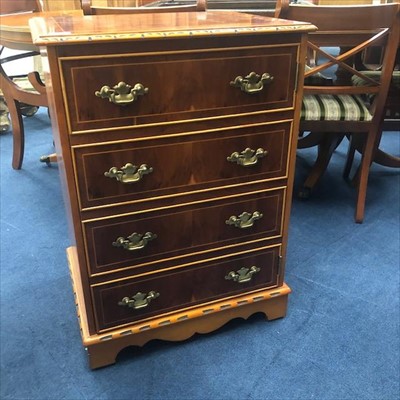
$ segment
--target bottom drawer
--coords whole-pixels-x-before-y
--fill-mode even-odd
[[[97,284],[92,286],[95,314],[98,331],[116,327],[158,315],[235,295],[241,294],[255,290],[277,286],[278,282],[280,246],[278,245],[250,254],[242,255],[201,265],[197,267],[180,269],[154,275],[127,279],[106,283]]]

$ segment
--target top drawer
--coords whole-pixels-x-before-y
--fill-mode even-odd
[[[239,48],[207,49],[122,55],[111,55],[102,57],[64,58],[61,62],[69,127],[73,133],[86,130],[141,125],[233,114],[272,109],[292,107],[294,97],[297,45],[280,45],[279,47],[269,46],[257,46],[253,48]],[[113,88],[121,82],[131,86],[130,92],[124,96],[119,93],[127,88]],[[265,77],[257,79],[252,84],[252,78],[245,78],[252,72]],[[143,86],[144,90],[131,92],[138,83]],[[103,92],[101,96],[95,92]]]

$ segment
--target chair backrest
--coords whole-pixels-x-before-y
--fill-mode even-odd
[[[326,60],[319,65],[312,65],[305,73],[305,79],[335,66],[343,71],[347,72],[349,76],[357,76],[364,81],[365,85],[355,87],[350,81],[346,84],[334,85],[329,87],[323,86],[304,86],[304,94],[374,94],[374,102],[371,107],[371,112],[378,115],[383,112],[384,103],[388,92],[395,61],[396,53],[399,41],[400,3],[369,5],[341,6],[324,6],[289,4],[287,0],[278,0],[277,17],[309,22],[317,26],[318,30],[308,35],[308,45],[311,50]],[[366,49],[372,46],[380,46],[383,52],[382,70],[379,81],[372,79],[353,67],[354,59]],[[338,55],[334,56],[325,51],[324,47],[337,47],[343,49]]]
[[[166,0],[146,2],[146,0],[136,0],[134,6],[121,6],[121,1],[116,0],[112,1],[108,0],[107,5],[102,5],[106,2],[97,3],[92,0],[82,0],[82,8],[85,15],[97,15],[120,14],[160,13],[165,12],[181,12],[202,11],[206,11],[206,0],[194,0],[190,1],[184,0]],[[126,0],[123,4],[127,4]]]
[[[38,1],[34,0],[1,0],[0,9],[0,14],[2,15],[19,13],[26,12],[36,12],[40,10],[40,5]]]
[[[391,27],[395,16],[398,11],[400,3],[364,5],[348,5],[340,6],[331,5],[327,6],[298,4],[290,3],[290,0],[277,0],[277,8],[279,12],[276,17],[294,20],[311,22],[318,27],[318,32],[325,31],[330,31],[333,37],[342,31],[346,31],[346,33],[351,34],[358,30],[369,31],[376,29]]]
[[[374,4],[374,0],[298,0],[297,2],[301,5],[331,5],[329,6],[337,5],[344,6],[359,5],[363,5]],[[286,18],[286,14],[290,3],[296,3],[296,0],[277,0],[276,3],[275,13],[275,17]],[[399,3],[400,0],[379,0],[379,4]]]

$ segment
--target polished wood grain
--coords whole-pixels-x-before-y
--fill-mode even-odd
[[[227,184],[236,185],[247,181],[274,179],[287,176],[287,157],[290,122],[273,125],[267,124],[212,132],[194,136],[184,136],[174,140],[169,139],[166,144],[165,140],[151,141],[147,140],[74,148],[76,171],[81,171],[82,175],[78,182],[81,206],[84,209],[118,203],[138,201],[150,197],[178,196],[185,192],[223,186]],[[145,164],[153,169],[151,173],[144,175],[140,181],[128,185],[104,175],[113,167],[120,169],[128,163],[138,166]],[[249,168],[227,160],[234,152],[242,152],[247,148],[254,150],[261,148],[268,153]]]
[[[84,13],[88,15],[133,14],[153,13],[176,12],[206,11],[207,5],[205,0],[197,0],[187,1],[183,3],[181,2],[170,2],[167,4],[157,6],[152,0],[139,0],[129,1],[111,0],[107,1],[85,0],[81,0]]]
[[[66,200],[71,222],[73,249],[68,251],[81,322],[83,340],[93,368],[111,363],[120,349],[129,344],[142,345],[152,338],[179,340],[189,337],[194,333],[212,331],[236,316],[245,318],[259,310],[272,319],[285,316],[289,288],[283,283],[296,145],[292,132],[298,127],[298,109],[304,63],[305,31],[316,29],[310,25],[247,15],[206,12],[201,19],[197,13],[159,16],[149,15],[137,21],[133,16],[122,16],[117,23],[121,30],[111,36],[109,28],[118,21],[112,16],[50,19],[31,21],[36,43],[45,47],[51,81],[50,100]],[[149,92],[133,105],[121,108],[93,94],[103,85],[112,85],[128,78],[149,81]],[[236,76],[249,74],[253,68],[274,73],[274,79],[264,92],[249,95],[229,84]],[[136,165],[148,164],[153,170],[134,183],[125,184],[103,174],[113,167],[122,168],[127,162]],[[114,245],[119,237],[126,238],[136,231],[156,233],[157,237],[136,253]],[[152,290],[162,293],[146,307],[136,310],[117,304],[125,297]],[[266,154],[251,166],[243,166],[228,160],[235,152],[240,153],[247,148],[265,150]],[[245,212],[259,211],[264,215],[251,227],[240,229],[225,223],[231,217]],[[225,278],[229,272],[256,264],[263,266],[251,281],[240,283]],[[124,337],[133,333],[130,341]]]
[[[99,332],[108,328],[116,328],[134,321],[139,321],[149,317],[170,312],[177,309],[183,309],[199,304],[264,288],[271,288],[277,286],[277,278],[279,266],[279,245],[265,252],[235,258],[223,262],[208,264],[180,271],[159,274],[155,277],[141,277],[92,287]],[[152,291],[158,292],[159,296],[150,302],[148,306],[137,310],[118,304],[125,297],[130,297],[139,292],[148,293]],[[225,278],[231,271],[235,272],[243,268],[250,268],[255,266],[261,269],[254,275],[250,281],[241,283]]]
[[[219,49],[216,53],[206,49],[178,51],[172,53],[170,49],[154,54],[148,51],[138,55],[119,57],[112,55],[107,58],[68,60],[62,62],[65,80],[66,94],[68,99],[71,131],[79,131],[90,129],[148,124],[183,120],[195,117],[204,117],[215,114],[216,109],[220,115],[241,113],[265,109],[275,109],[293,106],[293,94],[296,63],[297,47],[293,45],[280,47],[262,46],[256,49],[240,48]],[[115,87],[121,81],[133,86],[140,82],[149,91],[130,104],[123,106],[119,106],[94,95],[104,86]],[[274,78],[260,93],[250,95],[231,85],[237,76],[244,77],[253,71],[261,75],[266,73]]]
[[[37,0],[1,0],[0,7],[0,14],[3,15],[19,13],[36,12],[40,11],[41,7],[40,6],[40,2]]]
[[[80,16],[84,14],[81,10],[69,10],[71,11],[55,12],[25,12],[16,14],[0,15],[0,43],[4,46],[8,48],[20,50],[29,50],[36,51],[40,48],[33,43],[33,41],[29,24],[30,19],[35,18],[48,18],[52,16],[71,15]]]
[[[236,249],[228,245],[241,244],[263,238],[280,237],[282,226],[282,210],[284,198],[284,191],[280,189],[244,196],[237,196],[226,200],[205,202],[194,208],[186,209],[175,208],[129,216],[84,223],[87,245],[87,251],[92,274],[96,274],[119,269],[130,269],[130,273],[134,274],[154,271],[163,268],[163,262],[173,257],[178,262],[186,259],[191,253],[229,246],[227,250],[231,252]],[[147,232],[151,232],[158,236],[147,243],[146,247],[132,251],[112,245],[118,237],[127,237],[135,232],[143,234]],[[262,218],[255,220],[253,226],[245,228],[239,228],[225,223],[232,216],[239,217],[244,211],[252,214],[257,211],[262,214]]]
[[[391,4],[383,7],[379,5],[365,5],[361,7],[351,7],[347,5],[337,6],[333,6],[305,7],[301,5],[291,4],[289,8],[282,12],[281,16],[287,18],[301,18],[302,21],[310,20],[310,15],[318,24],[318,29],[313,35],[323,36],[333,35],[334,32],[340,35],[341,30],[344,37],[346,30],[350,32],[359,30],[365,32],[391,25],[393,21],[393,17],[398,9],[398,4]],[[332,18],[332,15],[340,15],[340,19]],[[355,41],[352,37],[349,41]],[[387,12],[391,9],[391,13]]]
[[[147,37],[152,39],[203,36],[221,36],[225,35],[234,36],[241,34],[257,33],[298,32],[306,32],[317,29],[308,23],[273,19],[266,17],[241,13],[221,12],[208,11],[207,13],[200,12],[164,13],[136,15],[106,15],[81,18],[73,17],[56,16],[44,19],[40,17],[29,21],[34,42],[37,45],[49,45],[53,44],[64,45],[71,43],[91,42],[92,43],[117,40],[122,41],[142,40]]]
[[[57,0],[38,0],[41,4],[41,11],[64,12],[67,10],[82,10],[82,1],[80,0],[61,0],[63,1]]]
[[[75,248],[69,246],[67,253],[76,303],[78,319],[80,324],[82,340],[88,355],[90,368],[95,369],[115,363],[118,353],[123,349],[131,345],[142,346],[151,340],[156,339],[171,341],[179,341],[187,339],[197,333],[209,333],[221,327],[234,318],[241,318],[246,319],[257,312],[262,312],[269,321],[286,316],[288,296],[291,289],[285,284],[277,288],[255,292],[247,295],[239,296],[187,310],[171,314],[166,317],[162,316],[151,320],[106,332],[102,334],[90,334],[87,317],[89,313],[85,307],[84,296]]]

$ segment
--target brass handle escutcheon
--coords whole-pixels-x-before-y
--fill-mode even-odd
[[[264,215],[258,211],[256,211],[251,214],[247,212],[243,212],[238,216],[232,216],[227,220],[224,222],[228,225],[232,225],[238,228],[243,229],[249,228],[253,226],[255,221],[261,219]]]
[[[243,78],[242,76],[238,76],[232,81],[230,83],[231,86],[239,88],[244,92],[250,94],[255,94],[260,92],[264,89],[264,85],[268,84],[273,81],[274,77],[267,73],[263,73],[261,76],[254,72],[252,72]]]
[[[153,170],[153,168],[148,166],[147,164],[143,164],[138,167],[130,163],[128,163],[119,170],[117,167],[111,167],[109,171],[104,172],[104,176],[111,178],[115,178],[116,180],[125,184],[129,184],[137,182],[141,180],[144,175],[150,174]]]
[[[262,148],[258,148],[257,150],[249,149],[251,148],[246,148],[245,150],[239,153],[240,152],[233,152],[229,157],[228,155],[227,160],[231,162],[235,162],[239,165],[247,167],[248,166],[252,166],[257,164],[258,163],[258,159],[265,157],[268,153],[269,152],[265,150]]]
[[[157,235],[150,232],[146,232],[145,234],[141,234],[134,232],[129,236],[125,239],[124,237],[118,237],[115,242],[111,244],[116,247],[121,247],[129,251],[134,251],[142,249],[146,246],[148,242],[152,240],[157,238]]]
[[[247,282],[251,280],[254,274],[258,273],[260,270],[260,268],[255,266],[250,267],[252,268],[241,267],[237,272],[232,271],[228,273],[225,277],[226,280],[232,280],[239,283],[243,283]]]
[[[107,99],[111,102],[117,105],[124,106],[132,103],[137,100],[138,96],[142,96],[147,93],[148,93],[149,89],[145,87],[140,83],[135,84],[132,89],[132,86],[124,82],[120,82],[112,88],[108,86],[103,86],[100,90],[95,92],[95,95],[103,99]]]
[[[151,291],[147,294],[139,292],[130,298],[128,297],[124,297],[119,303],[118,301],[118,305],[122,306],[126,306],[135,310],[143,308],[148,306],[153,299],[157,298],[160,294],[154,291]]]

